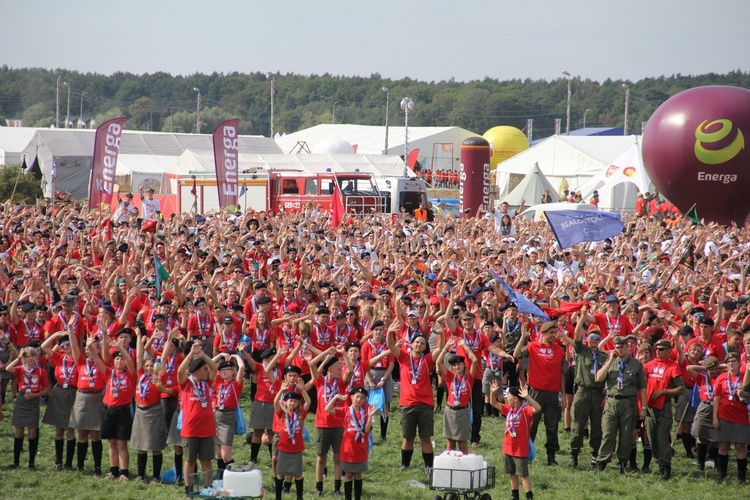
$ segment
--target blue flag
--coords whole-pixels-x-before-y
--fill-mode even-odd
[[[545,212],[545,216],[561,248],[568,248],[582,242],[600,241],[621,234],[624,225],[619,215],[606,212],[591,211],[563,210],[565,211]]]
[[[550,321],[550,318],[536,305],[522,294],[513,289],[507,282],[491,269],[489,271],[497,282],[499,282],[513,303],[515,303],[518,309],[519,313],[529,314],[540,317],[545,321]]]
[[[240,191],[238,195],[238,197],[242,197],[245,193],[247,190],[247,186],[245,182],[243,182]]]
[[[689,403],[692,407],[697,409],[701,401],[700,396],[700,389],[699,384],[694,384],[691,394],[690,393]]]

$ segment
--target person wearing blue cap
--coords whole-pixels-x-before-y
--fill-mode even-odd
[[[606,312],[593,314],[589,313],[585,313],[585,319],[587,323],[596,323],[600,329],[603,339],[600,348],[607,351],[611,351],[614,347],[613,340],[616,336],[626,337],[633,334],[633,327],[627,315],[621,314],[620,306],[620,302],[617,296],[611,294],[605,297],[605,304]]]

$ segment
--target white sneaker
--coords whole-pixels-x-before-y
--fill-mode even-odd
[[[715,468],[715,464],[713,460],[706,460],[705,465],[706,468]]]

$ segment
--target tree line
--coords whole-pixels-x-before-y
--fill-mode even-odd
[[[480,134],[495,126],[508,125],[523,129],[527,119],[533,119],[534,138],[553,135],[555,119],[561,119],[561,129],[565,129],[567,79],[544,80],[518,79],[502,81],[490,78],[465,82],[455,81],[425,82],[406,78],[395,80],[374,73],[368,77],[354,76],[249,73],[175,75],[160,73],[138,75],[122,72],[106,75],[73,71],[1,66],[0,71],[0,125],[19,118],[25,126],[50,127],[56,123],[57,90],[59,81],[59,126],[63,127],[70,108],[70,119],[93,118],[98,123],[117,116],[127,116],[127,129],[193,133],[197,130],[196,112],[199,90],[201,133],[209,133],[223,120],[240,117],[240,133],[267,136],[271,133],[271,91],[274,95],[274,132],[289,133],[323,123],[342,123],[384,126],[386,118],[386,98],[390,96],[388,120],[391,125],[403,125],[403,113],[398,103],[407,95],[416,102],[408,118],[411,126],[458,126]],[[647,78],[634,82],[608,79],[602,82],[573,76],[571,83],[571,130],[582,127],[585,115],[586,126],[623,127],[625,98],[624,83],[630,88],[628,123],[631,131],[641,133],[641,125],[662,102],[679,91],[703,85],[729,85],[750,88],[750,73],[738,70],[726,74],[676,75]]]

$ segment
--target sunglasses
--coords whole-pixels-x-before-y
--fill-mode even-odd
[[[352,317],[356,316],[355,314],[351,313],[347,313],[346,316],[348,317]]]
[[[423,304],[417,304],[416,307],[420,309],[424,308],[427,306]]]
[[[69,342],[64,342],[60,344],[61,349],[62,348],[66,348],[71,346],[71,343]]]
[[[7,312],[0,312],[0,316],[9,316],[9,313]]]
[[[663,347],[659,347],[654,350],[658,351],[667,351],[670,349]]]
[[[601,340],[601,337],[596,335],[589,336],[589,339],[592,340],[598,341]]]

